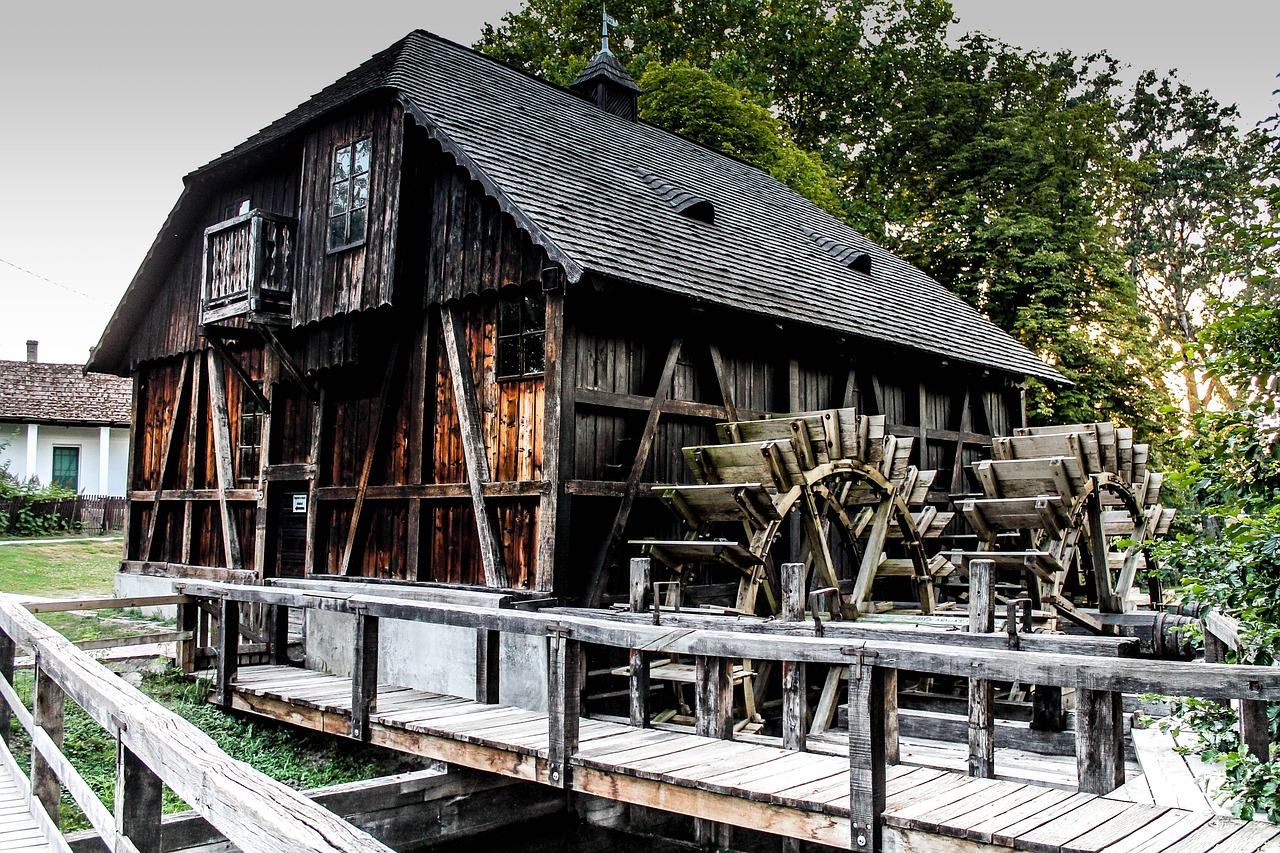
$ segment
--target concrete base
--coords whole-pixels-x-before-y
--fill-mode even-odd
[[[174,594],[173,584],[182,580],[180,579],[121,573],[114,575],[114,591],[116,597],[164,596]],[[139,608],[145,617],[156,619],[176,619],[177,608],[173,605],[165,605]]]
[[[465,628],[383,619],[379,629],[379,682],[476,700],[476,672],[477,631]],[[503,634],[499,652],[499,701],[504,704],[533,711],[545,711],[549,645],[544,637]],[[306,667],[345,676],[351,675],[355,616],[310,608],[306,613]],[[350,584],[342,585],[353,594],[369,594],[430,601],[431,592],[420,587]],[[486,606],[486,601],[497,603],[498,597],[477,593],[475,606]]]

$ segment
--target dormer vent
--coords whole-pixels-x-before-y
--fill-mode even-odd
[[[806,227],[801,230],[821,249],[841,264],[854,271],[867,275],[871,275],[871,255],[865,251],[847,246],[834,239]]]
[[[658,175],[640,169],[638,172],[646,184],[664,201],[680,214],[689,218],[710,224],[714,224],[715,211],[712,202],[686,190],[680,189]]]

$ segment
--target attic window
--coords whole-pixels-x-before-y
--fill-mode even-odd
[[[519,290],[505,291],[499,298],[497,352],[497,379],[514,379],[542,375],[545,368],[545,349],[546,297],[541,291]]]
[[[371,137],[366,137],[334,149],[332,164],[328,238],[328,248],[331,253],[364,243],[367,220],[371,158]]]
[[[710,224],[714,224],[715,211],[712,202],[675,186],[662,177],[641,169],[639,173],[644,182],[664,201],[678,213],[689,218]]]
[[[863,250],[850,247],[834,239],[807,228],[803,228],[804,233],[821,249],[834,259],[851,270],[867,275],[871,275],[871,255]]]

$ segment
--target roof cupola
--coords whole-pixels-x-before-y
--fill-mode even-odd
[[[572,91],[606,111],[631,121],[638,120],[638,99],[641,89],[609,48],[609,25],[617,25],[602,7],[602,28],[601,49],[591,60],[570,86]]]

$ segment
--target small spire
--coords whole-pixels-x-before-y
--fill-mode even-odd
[[[617,27],[618,25],[617,21],[610,16],[607,11],[607,7],[602,2],[602,28],[601,53],[611,53],[609,43],[609,28],[611,25]]]

